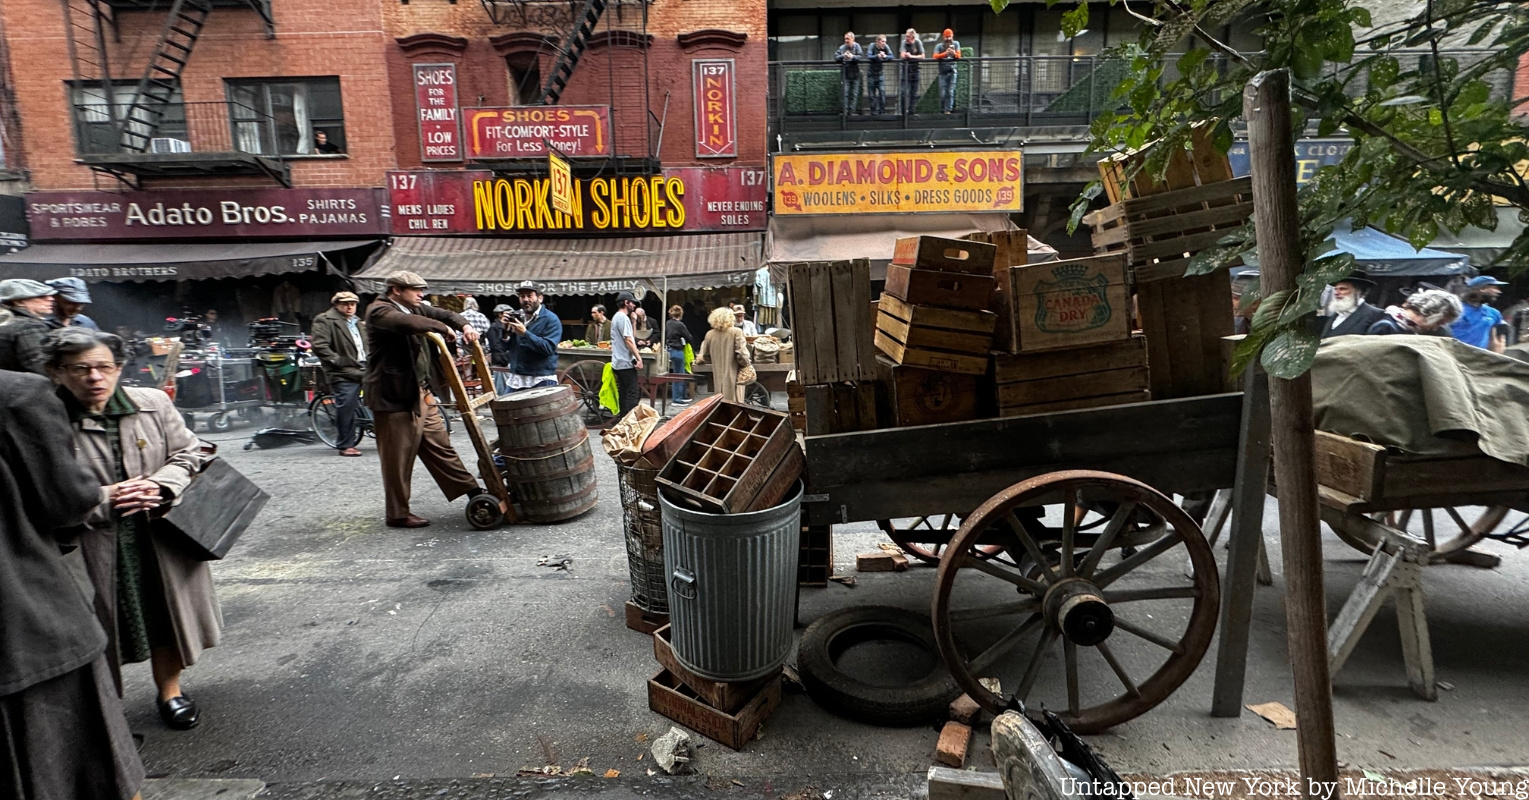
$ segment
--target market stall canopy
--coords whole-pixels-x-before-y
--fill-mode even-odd
[[[0,256],[0,279],[21,278],[44,280],[61,277],[79,277],[89,282],[143,282],[238,278],[270,274],[304,272],[322,268],[327,260],[325,254],[373,245],[377,240],[341,240],[318,242],[266,242],[167,244],[73,244],[38,243],[17,252]]]
[[[961,214],[848,215],[830,216],[772,217],[766,237],[770,264],[783,264],[792,262],[868,258],[872,261],[872,280],[884,280],[886,268],[898,239],[924,235],[957,238],[976,232],[991,232],[1017,229],[1007,214]],[[1053,260],[1057,258],[1056,249],[1029,237],[1030,262]],[[784,282],[784,273],[775,279]]]
[[[1473,273],[1470,261],[1466,256],[1431,248],[1414,249],[1409,242],[1370,226],[1351,232],[1348,221],[1341,221],[1333,233],[1336,247],[1326,254],[1349,253],[1355,257],[1355,267],[1365,271],[1373,278],[1400,277],[1439,277]],[[1232,270],[1234,274],[1257,267],[1257,258],[1250,254],[1244,257],[1246,267]]]
[[[432,292],[497,295],[513,295],[520,281],[533,280],[545,294],[557,296],[608,294],[626,290],[656,291],[753,284],[755,272],[762,263],[762,241],[758,232],[645,237],[556,239],[457,237],[397,237],[353,278],[361,290],[381,293],[386,275],[397,270],[415,271],[429,283]]]
[[[1483,268],[1492,266],[1495,259],[1511,246],[1512,242],[1523,232],[1525,227],[1512,209],[1500,208],[1498,212],[1499,220],[1496,230],[1491,231],[1476,227],[1465,227],[1457,235],[1443,229],[1431,244],[1433,248],[1467,256],[1474,267]]]

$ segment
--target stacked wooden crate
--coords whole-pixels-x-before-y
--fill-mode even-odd
[[[788,291],[792,314],[796,381],[799,385],[806,433],[813,435],[874,429],[879,424],[875,413],[880,397],[873,339],[874,305],[871,300],[869,260],[857,259],[852,261],[806,262],[788,265]]]
[[[804,458],[787,415],[744,404],[721,402],[714,407],[684,445],[659,473],[656,482],[671,491],[670,499],[709,513],[743,513],[771,508],[783,500],[803,470]]]
[[[1018,353],[1013,321],[1012,294],[1008,287],[1007,273],[1010,267],[1029,264],[1029,240],[1028,231],[1020,229],[1010,231],[976,232],[962,238],[969,240],[993,244],[994,248],[993,274],[996,282],[989,309],[997,315],[993,348],[997,352]]]
[[[1162,181],[1153,181],[1141,170],[1128,180],[1128,174],[1140,157],[1126,154],[1099,162],[1110,206],[1083,218],[1092,226],[1095,251],[1123,254],[1131,273],[1140,325],[1147,339],[1153,397],[1160,399],[1195,396],[1226,391],[1229,379],[1221,339],[1233,333],[1229,281],[1225,272],[1183,277],[1192,257],[1247,224],[1252,212],[1250,178],[1234,179],[1226,156],[1215,150],[1206,132],[1196,132],[1191,151],[1175,151]]]
[[[1133,337],[1130,321],[1130,295],[1124,255],[1108,255],[1014,267],[1007,272],[1014,313],[1015,353],[995,353],[993,375],[1000,416],[1010,416],[1113,405],[1148,399],[1147,354],[1143,338]]]
[[[670,630],[667,625],[655,630],[653,637],[655,659],[663,669],[647,682],[650,709],[735,750],[740,749],[755,736],[761,724],[779,705],[781,698],[780,669],[755,680],[740,682],[720,682],[701,677],[685,667],[675,655],[670,642]]]

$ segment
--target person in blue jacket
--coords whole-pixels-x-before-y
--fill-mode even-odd
[[[557,347],[562,337],[562,325],[557,316],[543,305],[544,297],[532,281],[523,281],[517,289],[520,305],[520,315],[510,315],[505,325],[505,349],[508,353],[511,372],[507,380],[509,392],[555,384],[558,358]]]
[[[1508,343],[1498,327],[1504,324],[1503,314],[1489,304],[1500,298],[1502,291],[1499,287],[1509,285],[1490,276],[1480,275],[1467,282],[1461,294],[1462,314],[1451,326],[1451,334],[1457,339],[1469,345],[1499,353],[1505,352]]]

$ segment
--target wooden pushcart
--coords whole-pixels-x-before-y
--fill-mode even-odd
[[[443,337],[437,333],[428,333],[427,337],[438,358],[442,373],[453,395],[453,400],[472,441],[478,460],[478,469],[488,492],[474,497],[467,503],[466,518],[471,526],[480,530],[492,529],[505,521],[514,524],[517,520],[507,486],[495,462],[493,450],[480,425],[476,410],[496,399],[488,359],[479,340],[465,346],[481,392],[475,396],[470,394],[464,378]]]
[[[808,437],[804,523],[816,525],[953,515],[964,517],[959,526],[928,526],[913,535],[940,558],[931,610],[941,657],[964,691],[995,714],[1021,701],[1050,707],[1078,732],[1096,732],[1144,713],[1179,688],[1200,663],[1216,630],[1223,589],[1212,553],[1195,520],[1173,503],[1169,494],[1197,495],[1237,485],[1230,584],[1233,635],[1221,648],[1226,674],[1218,677],[1218,694],[1240,695],[1254,561],[1262,517],[1267,450],[1267,410],[1241,392],[1048,414]],[[997,692],[984,678],[999,678]]]

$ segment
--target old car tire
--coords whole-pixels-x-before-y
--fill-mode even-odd
[[[855,721],[886,727],[910,727],[946,718],[949,704],[960,695],[960,689],[939,658],[931,621],[923,614],[899,608],[882,606],[859,606],[831,612],[808,626],[799,644],[798,667],[804,687],[811,698],[825,709]],[[927,676],[907,686],[889,686],[868,683],[840,671],[836,665],[837,660],[849,647],[868,641],[900,641],[923,647],[935,656],[936,666]]]

